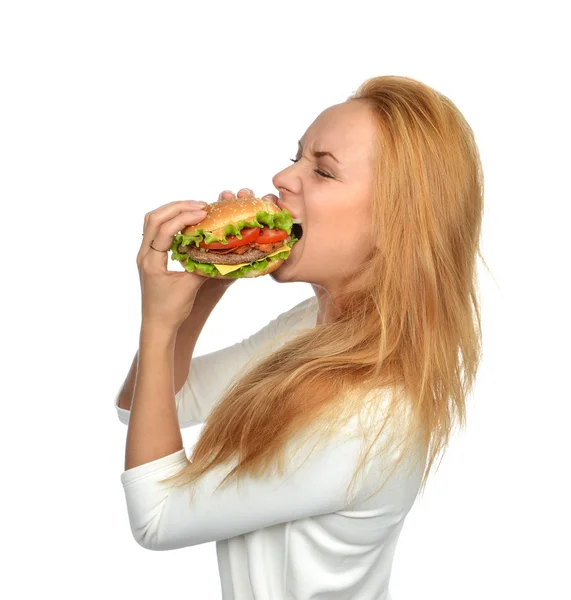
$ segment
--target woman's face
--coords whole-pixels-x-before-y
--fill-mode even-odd
[[[289,257],[270,277],[279,282],[305,282],[320,285],[333,294],[343,283],[343,279],[353,273],[356,264],[362,262],[373,246],[370,224],[371,198],[373,182],[372,159],[374,124],[370,109],[360,102],[351,101],[327,108],[321,113],[301,138],[295,163],[275,175],[272,181],[279,193],[278,207],[291,211],[293,218],[302,219],[303,237],[294,245]],[[321,152],[328,152],[334,155],[315,156]]]

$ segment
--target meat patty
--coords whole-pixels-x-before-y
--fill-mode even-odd
[[[260,260],[275,250],[288,242],[291,238],[289,235],[286,239],[273,245],[268,251],[263,251],[255,248],[255,243],[250,244],[247,250],[243,254],[238,254],[234,252],[230,252],[225,254],[221,254],[214,251],[203,251],[192,244],[188,246],[179,245],[178,249],[178,253],[189,254],[191,258],[197,262],[204,263],[214,263],[228,265],[251,262],[256,260]]]

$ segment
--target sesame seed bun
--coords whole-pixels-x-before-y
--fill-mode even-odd
[[[246,197],[248,198],[237,198],[220,200],[209,205],[205,209],[207,215],[204,220],[194,225],[189,226],[182,230],[183,234],[189,235],[200,229],[207,231],[217,237],[221,237],[224,233],[224,227],[229,224],[234,224],[242,220],[250,221],[254,219],[258,211],[265,211],[271,214],[281,212],[280,208],[276,204],[270,200]]]

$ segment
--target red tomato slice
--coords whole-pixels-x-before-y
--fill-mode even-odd
[[[280,241],[288,237],[288,233],[282,229],[271,229],[265,225],[261,231],[256,243],[262,244],[273,243]]]
[[[240,231],[243,239],[239,239],[235,236],[231,235],[226,238],[228,243],[224,244],[220,242],[212,242],[207,245],[204,241],[199,243],[200,247],[211,250],[221,250],[241,246],[257,240],[261,229],[257,227],[245,228]]]

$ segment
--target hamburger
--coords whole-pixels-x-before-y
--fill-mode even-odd
[[[186,270],[202,276],[221,279],[263,276],[279,268],[288,257],[291,249],[298,239],[292,232],[293,220],[290,212],[279,208],[275,203],[269,200],[246,197],[220,200],[209,205],[205,208],[207,215],[200,223],[189,226],[174,236],[171,248],[173,260],[180,261]]]

